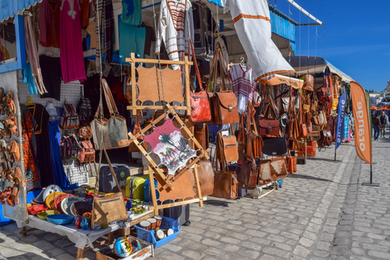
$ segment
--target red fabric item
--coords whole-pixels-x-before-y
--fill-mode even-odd
[[[123,92],[123,90],[122,83],[117,83],[111,91],[114,96],[116,102],[119,103],[126,103],[129,101],[124,97]]]

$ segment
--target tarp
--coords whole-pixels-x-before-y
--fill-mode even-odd
[[[304,81],[299,79],[289,77],[276,74],[275,76],[269,79],[262,79],[261,82],[262,84],[275,85],[286,84],[294,88],[295,89],[301,89],[303,86]]]
[[[0,22],[2,22],[12,17],[17,14],[21,14],[24,10],[29,8],[31,6],[42,1],[43,0],[0,0]]]
[[[370,131],[371,127],[370,120],[371,115],[368,115],[369,111],[367,107],[367,101],[365,92],[361,85],[351,80],[350,84],[351,90],[352,104],[352,108],[354,120],[355,144],[356,151],[361,160],[369,164],[372,164],[372,159],[371,136]]]
[[[332,74],[336,74],[340,77],[342,81],[348,83],[354,80],[350,76],[344,73],[322,57],[306,56],[290,56],[285,58],[289,63],[295,70],[298,75],[302,75],[304,74],[311,73],[310,74],[325,73],[326,68],[328,68]]]
[[[269,6],[267,0],[228,0],[228,4],[236,32],[248,59],[248,63],[251,65],[256,81],[273,74],[282,73],[290,73],[295,72],[288,62],[283,57],[281,53],[271,38],[271,23]]]

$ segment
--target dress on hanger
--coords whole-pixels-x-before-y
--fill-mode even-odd
[[[42,187],[40,182],[41,180],[36,156],[37,152],[37,147],[35,135],[34,131],[36,124],[36,122],[30,111],[28,110],[26,106],[21,104],[20,106],[21,110],[22,133],[23,151],[24,166],[25,170],[26,185],[27,191],[34,189],[37,189]]]
[[[82,81],[86,80],[82,42],[81,23],[80,19],[81,16],[80,7],[77,0],[61,0],[60,23],[60,55],[62,74],[64,83],[77,80]]]
[[[252,102],[254,92],[256,88],[256,83],[254,77],[252,73],[252,68],[245,70],[239,62],[230,67],[229,72],[230,76],[232,80],[232,85],[233,91],[237,97],[238,105],[238,110],[240,114],[244,114],[247,107],[248,101]]]
[[[50,156],[52,164],[53,170],[54,183],[64,189],[70,185],[68,178],[65,173],[62,162],[60,151],[60,147],[61,135],[58,126],[60,121],[60,117],[58,115],[55,110],[56,110],[53,104],[47,104],[46,109],[50,115],[49,124],[49,128],[50,150]]]
[[[53,3],[48,0],[44,0],[40,3],[39,7],[40,17],[39,15],[40,33],[39,42],[42,46],[49,47],[55,47],[60,48],[60,14],[61,0]]]
[[[157,39],[155,52],[157,55],[160,51],[161,45],[161,41],[163,41],[170,60],[179,61],[179,60],[183,61],[186,54],[188,54],[188,39],[194,39],[194,34],[193,15],[192,6],[190,0],[164,0],[161,2],[160,15],[158,22],[158,26]],[[180,65],[172,65],[173,70],[179,69]]]

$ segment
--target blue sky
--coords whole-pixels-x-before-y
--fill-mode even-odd
[[[390,76],[390,18],[389,14],[390,8],[390,0],[374,1],[330,0],[326,1],[320,0],[296,0],[294,1],[325,24],[321,26],[308,26],[296,27],[296,51],[295,55],[306,55],[323,57],[339,69],[350,76],[367,90],[381,91],[385,89]],[[285,0],[271,0],[268,2],[272,5],[276,3],[275,7],[294,20],[299,23],[312,23],[314,22],[292,5]],[[291,13],[289,15],[289,5]]]

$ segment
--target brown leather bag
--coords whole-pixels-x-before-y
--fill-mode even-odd
[[[306,74],[304,80],[304,82],[303,89],[309,91],[314,91],[314,77],[312,75],[308,74]]]
[[[217,135],[217,139],[216,143],[217,149],[217,154],[216,158],[220,161],[225,160],[226,162],[230,162],[237,161],[239,158],[237,141],[235,136],[233,135],[228,137],[224,136],[219,132]]]
[[[215,176],[213,168],[211,163],[208,159],[204,161],[200,161],[198,164],[197,171],[198,173],[199,183],[201,190],[201,195],[203,196],[207,196],[212,194],[214,190],[214,185],[215,181],[214,180]],[[194,183],[193,190],[197,195],[195,196],[198,197],[198,192],[195,180],[194,179],[194,174],[191,174],[191,179]],[[193,172],[193,169],[190,170]]]
[[[227,67],[224,60],[220,44],[217,42],[215,52],[212,63],[210,72],[210,76],[208,86],[214,93],[209,92],[210,103],[211,107],[212,119],[209,124],[218,124],[216,125],[226,124],[239,123],[239,115],[238,108],[237,99],[235,95],[231,90],[227,90],[226,83],[231,84],[231,80],[228,74]],[[219,91],[216,86],[217,80],[217,73],[221,78]]]
[[[214,190],[211,196],[216,197],[230,199],[236,199],[238,196],[238,182],[236,173],[232,171],[222,170],[224,171],[215,171],[214,184]]]
[[[260,171],[260,177],[259,184],[263,184],[268,182],[271,181],[276,181],[285,178],[287,175],[286,159],[282,156],[264,160],[261,160],[259,169]]]
[[[264,115],[259,117],[259,133],[261,136],[272,137],[277,137],[281,136],[281,130],[279,121],[276,110],[276,106],[274,103],[272,96],[271,96],[269,88],[267,86],[266,91],[266,95],[268,96],[268,100],[269,102],[266,106]]]
[[[136,120],[133,131],[133,135],[135,135],[139,133],[141,131],[140,120],[141,111],[139,110],[137,110]],[[134,144],[136,143],[131,142],[128,152],[138,152],[140,151],[136,145]],[[145,142],[141,144],[146,151],[148,150],[148,146],[146,142]],[[143,141],[142,137],[140,137],[136,140],[139,142],[141,142]]]
[[[255,187],[257,184],[259,174],[259,170],[254,159],[253,158],[246,155],[245,154],[245,158],[242,162],[241,166],[241,170],[239,174],[237,174],[238,182],[239,180],[239,186],[243,188]]]
[[[208,149],[209,147],[209,129],[207,124],[205,123],[201,124],[203,125],[195,125],[194,128],[194,136],[199,143],[200,143],[204,150]],[[192,149],[195,149],[195,145],[191,142],[190,141]],[[199,151],[197,153],[199,156],[201,152]]]
[[[262,157],[262,148],[264,145],[262,137],[259,135],[257,129],[256,124],[254,118],[255,110],[252,105],[253,104],[248,103],[247,124],[246,145],[245,151],[246,150],[247,155],[252,158],[258,158]],[[253,131],[252,128],[252,124],[253,126]]]
[[[303,121],[303,116],[302,99],[302,95],[300,94],[301,101],[300,103],[300,107],[299,128],[299,139],[304,140],[308,139],[309,137],[306,125]]]
[[[285,131],[287,139],[290,140],[294,140],[298,137],[299,131],[298,127],[297,118],[294,102],[292,94],[293,90],[291,87],[290,92],[290,97],[288,113],[288,117],[286,125],[286,131]]]

